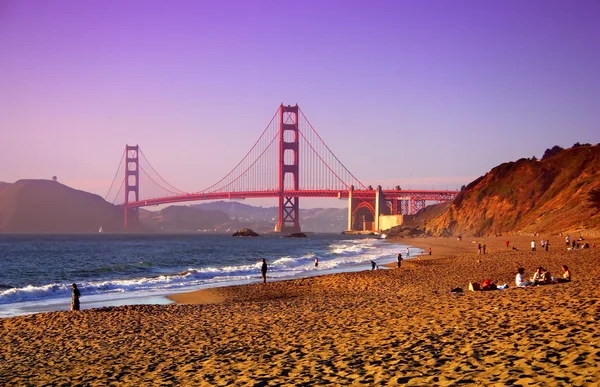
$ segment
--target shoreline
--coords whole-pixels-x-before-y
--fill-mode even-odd
[[[79,384],[91,385],[122,384],[140,385],[158,383],[197,385],[349,385],[422,385],[491,384],[592,385],[600,379],[597,363],[600,359],[599,266],[600,246],[568,252],[555,236],[549,252],[527,250],[529,237],[509,237],[519,251],[504,248],[504,238],[406,239],[412,246],[432,247],[433,255],[397,269],[350,272],[289,280],[210,289],[210,302],[219,297],[218,303],[183,304],[122,306],[72,312],[54,312],[0,319],[0,344],[4,350],[0,358],[0,378],[6,385]],[[525,267],[527,277],[541,264],[557,276],[561,264],[568,264],[573,274],[573,282],[526,288],[514,288],[515,267]],[[485,292],[466,292],[468,281],[480,282],[486,278],[510,285],[509,289]],[[488,245],[488,254],[477,256],[476,245],[480,240]],[[449,294],[456,286],[465,289],[464,295]]]
[[[129,294],[125,293],[113,293],[85,295],[81,304],[82,310],[108,307],[138,305],[164,305],[191,299],[186,294],[199,292],[213,295],[217,293],[210,289],[225,287],[234,287],[252,284],[260,282],[260,274],[256,278],[223,282],[217,282],[200,285],[195,285],[169,290],[159,291],[135,291]],[[40,299],[0,305],[0,318],[6,318],[41,313],[65,311],[70,310],[70,298],[64,297],[51,299]],[[331,268],[321,268],[317,270],[311,270],[283,277],[274,277],[268,280],[271,282],[280,281],[291,281],[301,278],[309,278],[317,276],[329,275],[346,272],[364,271],[370,266],[368,261],[361,263],[349,263],[341,267]],[[205,300],[198,300],[198,304],[215,303],[218,301],[206,301],[216,298],[212,296],[208,298],[200,295]],[[378,257],[381,263],[394,259]],[[401,240],[393,244],[402,244]],[[380,263],[381,267],[389,264]]]

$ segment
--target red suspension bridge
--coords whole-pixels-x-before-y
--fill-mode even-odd
[[[214,184],[200,191],[188,192],[179,189],[168,182],[154,169],[138,145],[125,147],[120,163],[106,198],[123,208],[125,229],[139,226],[138,209],[142,207],[190,201],[257,198],[278,198],[279,210],[276,232],[299,232],[300,198],[335,198],[348,200],[348,230],[381,230],[385,215],[410,215],[425,207],[427,202],[440,202],[452,200],[459,191],[409,190],[396,189],[384,190],[379,186],[375,188],[362,184],[341,162],[324,142],[298,106],[286,106],[282,104],[251,149],[227,175]],[[123,176],[118,190],[116,182],[119,176]]]

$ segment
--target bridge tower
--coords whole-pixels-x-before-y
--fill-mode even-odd
[[[278,221],[276,229],[277,232],[300,232],[299,217],[299,198],[285,196],[285,189],[299,190],[299,143],[298,124],[299,120],[298,113],[298,105],[292,106],[285,106],[281,104],[279,113],[280,117],[279,146],[279,208]]]
[[[138,208],[129,208],[128,205],[129,201],[139,201],[139,145],[132,146],[126,145],[125,158],[125,199],[123,209],[124,207],[124,229],[126,230],[132,228],[131,226],[138,226],[139,224]],[[134,198],[131,200],[130,193],[133,193]]]

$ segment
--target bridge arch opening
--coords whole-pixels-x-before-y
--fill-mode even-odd
[[[368,202],[360,202],[354,210],[352,216],[352,229],[359,231],[373,231],[375,228],[375,212],[374,208],[372,204]]]

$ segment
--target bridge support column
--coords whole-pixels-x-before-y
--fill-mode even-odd
[[[374,215],[375,231],[379,232],[380,230],[380,215],[381,211],[380,206],[385,203],[380,184],[376,189],[375,198],[375,208]]]
[[[133,201],[139,201],[139,145],[133,146],[126,145],[125,160],[125,190],[124,213],[124,229],[126,230],[130,229],[132,225],[139,226],[138,208],[129,208],[127,204],[131,201],[130,194],[133,193]]]
[[[299,164],[298,105],[292,106],[285,106],[281,103],[280,110],[279,172],[279,210],[278,223],[276,227],[276,232],[300,232],[299,215],[299,197],[287,197],[284,192],[289,189],[295,190],[299,190]],[[291,178],[285,179],[291,175]]]
[[[353,228],[353,217],[354,203],[353,196],[354,186],[350,186],[348,197],[348,225],[347,230],[352,232]]]

